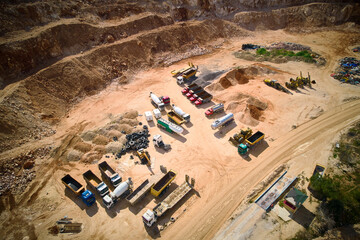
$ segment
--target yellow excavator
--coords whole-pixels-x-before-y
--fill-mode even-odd
[[[146,164],[147,166],[151,166],[151,162],[149,152],[142,148],[138,150],[137,153],[137,154],[140,159],[142,164]]]
[[[238,145],[242,143],[248,138],[252,135],[252,129],[248,128],[242,128],[239,133],[234,134],[232,138],[231,136],[228,141],[235,146],[238,147]]]
[[[298,85],[297,81],[292,78],[290,78],[290,82],[286,82],[285,85],[288,89],[297,90]]]
[[[265,78],[264,83],[267,85],[276,89],[280,91],[284,91],[283,92],[292,94],[291,92],[284,87],[279,83],[278,84],[277,80],[271,79],[273,80],[267,79],[266,80]]]

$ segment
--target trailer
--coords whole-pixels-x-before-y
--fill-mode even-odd
[[[162,118],[161,118],[157,120],[157,126],[160,128],[162,128],[171,133],[175,133],[180,134],[182,133],[184,129],[181,127],[169,121]]]
[[[211,116],[216,113],[218,113],[224,111],[224,105],[225,104],[221,103],[219,104],[218,104],[212,107],[207,110],[206,109],[205,116],[207,117]]]
[[[181,90],[182,94],[186,94],[187,93],[191,90],[195,89],[199,87],[200,86],[195,83],[194,83],[190,84],[190,85],[186,87]]]
[[[177,114],[176,114],[174,110],[172,110],[168,112],[167,115],[169,119],[169,121],[175,123],[179,125],[183,124],[185,121],[182,117]]]
[[[195,105],[197,106],[211,101],[213,97],[211,94],[208,93],[204,96],[202,96],[195,101]]]
[[[176,177],[176,173],[173,171],[171,170],[165,174],[155,185],[151,187],[151,194],[156,197],[157,197],[166,191],[165,189],[168,187],[175,178]]]
[[[103,163],[98,164],[99,169],[102,174],[114,187],[115,188],[121,183],[122,179],[117,172],[116,172],[110,167],[106,161],[101,162]]]
[[[255,146],[257,144],[264,139],[265,135],[265,134],[259,131],[256,132],[256,133],[249,137],[250,138],[245,139],[245,143],[241,143],[238,147],[238,153],[242,155],[244,155],[248,153],[250,149],[251,148]]]
[[[95,197],[95,196],[91,191],[87,190],[85,190],[85,187],[73,178],[68,174],[61,179],[61,180],[64,185],[69,189],[77,196],[89,207],[96,202]]]
[[[183,183],[179,186],[160,203],[152,209],[154,211],[148,210],[142,215],[143,221],[146,225],[146,226],[150,227],[156,222],[158,218],[164,215],[166,211],[172,208],[182,199],[193,189],[195,181],[194,179],[190,179],[193,181],[190,184],[188,181],[188,177],[186,174],[186,179],[184,183]]]
[[[231,113],[230,113],[226,115],[225,116],[220,118],[216,120],[211,124],[211,128],[214,130],[221,127],[225,126],[229,124],[233,121],[234,121],[234,115]]]
[[[109,193],[109,189],[107,185],[102,181],[90,170],[89,170],[83,174],[83,176],[86,182],[98,192],[101,197],[103,197]]]
[[[126,198],[127,202],[128,202],[132,205],[134,205],[143,198],[144,198],[146,194],[150,191],[151,187],[157,182],[165,175],[163,174],[160,174],[153,176],[149,179],[147,179],[129,195]]]
[[[204,96],[208,93],[204,90],[202,92],[195,94],[194,94],[188,99],[192,102],[196,101],[199,97]]]

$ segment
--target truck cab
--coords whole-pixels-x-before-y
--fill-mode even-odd
[[[248,151],[248,146],[245,144],[241,143],[238,147],[238,153],[242,155],[245,155]]]
[[[89,207],[95,203],[96,199],[95,200],[95,196],[91,191],[87,190],[84,190],[86,191],[82,192],[81,197],[82,201]]]
[[[142,217],[144,224],[146,224],[147,227],[151,227],[156,221],[156,217],[153,211],[152,211],[148,209],[143,215]]]

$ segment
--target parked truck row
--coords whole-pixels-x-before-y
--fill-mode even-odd
[[[202,87],[195,83],[193,83],[185,87],[181,90],[182,94],[186,96],[189,100],[197,106],[211,101],[213,97],[210,93],[206,92]]]

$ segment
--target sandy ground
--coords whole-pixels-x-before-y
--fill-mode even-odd
[[[165,153],[156,149],[150,143],[149,152],[155,163],[154,172],[159,172],[159,166],[163,165],[176,171],[178,175],[170,190],[181,184],[185,174],[196,179],[195,190],[190,195],[164,217],[161,223],[173,216],[178,218],[175,223],[160,232],[144,227],[141,216],[146,210],[155,206],[162,199],[154,199],[149,195],[135,207],[129,207],[125,201],[120,202],[110,211],[105,210],[99,198],[96,205],[86,209],[65,189],[60,179],[64,174],[69,173],[82,182],[82,173],[89,169],[99,175],[97,164],[85,165],[79,163],[61,164],[58,168],[55,160],[50,159],[47,168],[42,169],[45,185],[34,193],[30,191],[27,195],[30,199],[26,208],[35,227],[35,232],[39,239],[48,239],[57,238],[48,234],[47,229],[63,216],[67,215],[84,224],[84,230],[78,235],[62,235],[62,239],[111,239],[119,237],[126,239],[147,239],[161,237],[165,239],[209,239],[213,237],[237,208],[242,201],[256,185],[283,163],[289,163],[289,174],[295,176],[303,171],[308,174],[317,162],[325,163],[330,149],[329,145],[341,130],[360,118],[360,100],[349,102],[342,102],[347,98],[360,95],[359,87],[341,84],[329,76],[338,58],[352,54],[345,43],[346,33],[326,32],[303,35],[291,35],[278,30],[254,34],[253,38],[227,40],[222,47],[212,54],[191,58],[168,67],[134,73],[131,83],[124,85],[113,84],[99,94],[85,99],[72,109],[58,127],[54,140],[58,141],[71,134],[82,125],[85,131],[102,126],[110,121],[109,116],[118,114],[134,108],[141,114],[153,108],[149,99],[149,92],[170,96],[172,102],[179,106],[191,115],[191,123],[186,125],[184,134],[180,136],[170,134],[157,128],[153,123],[149,123],[151,135],[161,134],[165,142],[172,144],[172,151]],[[200,75],[203,68],[215,72],[234,67],[251,65],[253,62],[236,59],[231,53],[240,49],[242,43],[250,42],[264,44],[282,40],[309,45],[329,61],[325,67],[319,67],[305,63],[293,62],[282,64],[264,63],[280,70],[276,74],[257,76],[246,84],[233,86],[225,90],[212,92],[215,98],[225,102],[225,107],[231,102],[241,101],[234,96],[235,92],[254,96],[269,104],[263,115],[263,121],[251,121],[249,125],[244,124],[243,112],[235,112],[236,122],[220,132],[211,130],[210,125],[214,119],[206,119],[204,112],[213,102],[197,108],[182,95],[179,87],[171,76],[169,71],[185,67],[187,60],[199,65]],[[235,147],[228,143],[227,139],[244,126],[249,126],[266,134],[265,141],[250,153],[250,158],[246,160],[239,156]],[[282,83],[290,77],[298,76],[300,70],[311,75],[317,82],[313,89],[306,89],[292,95],[285,94],[265,85],[262,81],[266,77],[278,79]],[[132,177],[136,186],[151,175],[147,166],[133,164],[127,155],[118,160],[108,159],[109,163],[125,178]],[[236,221],[239,227],[237,231],[247,233],[252,226],[248,220],[262,217],[262,210],[251,207],[250,213]],[[226,224],[217,235],[217,239],[238,238],[229,231],[236,229],[235,225]],[[146,119],[142,116],[137,118],[144,123]],[[297,128],[291,129],[294,124]]]

